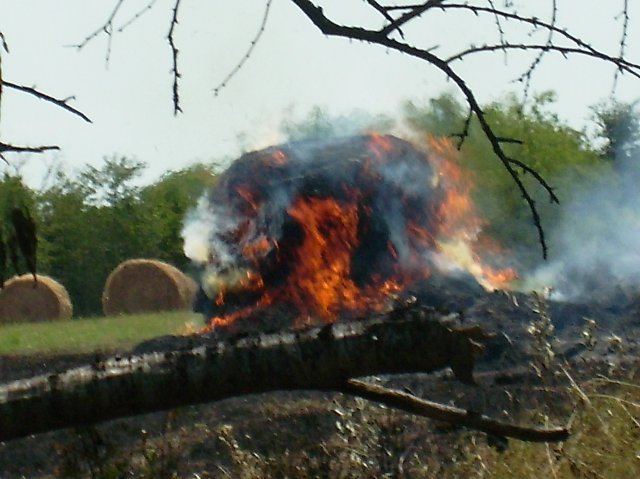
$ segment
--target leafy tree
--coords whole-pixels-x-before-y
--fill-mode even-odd
[[[197,164],[185,169],[166,173],[159,181],[146,187],[141,190],[140,197],[143,216],[150,219],[146,224],[145,232],[148,239],[148,244],[153,250],[150,254],[155,258],[169,262],[183,270],[190,268],[190,261],[184,254],[181,234],[185,214],[189,208],[194,207],[206,188],[211,186],[215,180],[215,176],[211,167],[203,164]]]
[[[627,103],[613,101],[609,103],[603,103],[593,108],[595,121],[598,128],[597,133],[598,137],[604,141],[601,152],[603,158],[619,164],[627,164],[640,156],[640,118],[637,111],[637,102]]]
[[[180,234],[184,212],[194,205],[205,186],[211,182],[213,175],[207,167],[200,165],[165,175],[159,182],[143,188],[135,186],[135,182],[144,170],[144,164],[123,158],[106,159],[101,168],[87,167],[74,178],[59,173],[55,185],[39,195],[38,208],[41,219],[42,255],[45,259],[42,264],[42,270],[55,277],[67,287],[72,298],[76,313],[80,315],[95,315],[101,313],[101,295],[107,276],[121,262],[132,257],[144,257],[160,259],[184,268],[188,263],[182,252],[182,240]]]
[[[12,274],[17,274],[27,270],[35,274],[36,269],[37,249],[36,222],[32,216],[33,196],[31,192],[23,183],[20,177],[5,174],[0,181],[0,288],[3,284],[5,279]]]
[[[533,98],[528,104],[524,105],[512,96],[483,107],[486,117],[491,121],[498,137],[518,139],[503,146],[507,155],[518,158],[525,165],[543,175],[556,190],[561,201],[573,194],[576,188],[586,188],[592,180],[608,168],[600,159],[597,151],[589,142],[585,134],[566,125],[550,110],[555,98],[550,91]],[[443,95],[421,106],[411,102],[405,106],[406,121],[414,130],[439,135],[452,135],[465,131],[464,141],[461,145],[461,163],[474,174],[476,187],[474,196],[482,214],[487,220],[485,231],[511,249],[531,252],[535,250],[535,239],[528,234],[529,210],[522,200],[520,191],[515,188],[511,178],[492,157],[492,147],[475,119],[468,120],[463,107],[450,95]],[[559,209],[549,202],[546,192],[531,175],[525,175],[522,179],[537,204],[545,227],[552,227],[558,219]],[[537,255],[529,254],[525,261],[537,261]],[[460,138],[454,135],[454,142]]]

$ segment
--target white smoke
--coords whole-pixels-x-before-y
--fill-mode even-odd
[[[185,219],[182,235],[184,242],[184,249],[185,255],[197,264],[204,265],[211,262],[214,253],[217,262],[223,265],[229,265],[234,261],[233,256],[225,242],[215,240],[226,232],[230,231],[237,225],[237,221],[229,217],[226,209],[217,208],[208,201],[206,194],[198,202],[197,207],[193,210],[189,211]]]
[[[616,290],[632,288],[640,292],[640,150],[621,144],[613,161],[612,168],[603,173],[588,187],[579,187],[572,191],[561,206],[562,210],[559,223],[548,233],[550,240],[550,260],[535,270],[528,279],[527,285],[534,289],[544,285],[554,287],[556,299],[586,299],[608,295]]]

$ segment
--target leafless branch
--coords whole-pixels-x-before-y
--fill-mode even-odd
[[[506,43],[506,39],[500,15],[494,13],[495,24],[499,34],[500,43]],[[487,2],[492,10],[496,10],[493,0],[487,0]],[[505,61],[506,59],[506,54],[507,52],[505,50]]]
[[[9,53],[9,49],[8,44],[6,41],[4,34],[0,31],[0,44],[5,51],[5,52]]]
[[[54,145],[48,146],[39,146],[35,147],[23,146],[19,146],[0,142],[0,154],[8,152],[25,153],[25,152],[36,153],[41,153],[46,151],[55,150],[59,150],[59,147]]]
[[[577,46],[582,48],[595,54],[599,53],[596,49],[578,37],[563,29],[554,24],[546,22],[537,17],[528,17],[522,16],[516,13],[502,10],[497,10],[489,8],[467,4],[447,4],[439,7],[443,10],[455,10],[457,9],[469,11],[476,15],[483,14],[496,15],[506,19],[530,25],[537,28],[549,31],[556,35],[572,42]]]
[[[386,36],[394,31],[399,29],[401,26],[425,13],[429,9],[440,6],[445,0],[429,0],[420,6],[416,6],[406,13],[402,15],[397,19],[390,23],[382,29],[380,30],[380,34]]]
[[[128,20],[121,25],[117,30],[118,33],[122,33],[125,30],[132,24],[145,14],[154,7],[158,0],[151,0],[148,4],[137,12]]]
[[[409,393],[391,389],[359,380],[352,379],[340,390],[347,394],[354,395],[414,414],[480,431],[495,436],[512,438],[532,442],[556,442],[568,440],[569,430],[563,427],[555,428],[540,428],[520,426],[496,420],[472,411],[464,410],[456,407],[445,405],[419,398]]]
[[[257,33],[251,42],[249,47],[245,54],[235,67],[230,72],[214,89],[214,95],[217,96],[221,90],[225,88],[230,80],[237,74],[249,59],[262,36],[265,30],[272,2],[272,0],[267,0],[265,9],[260,26]]]
[[[456,145],[457,150],[461,150],[462,147],[469,135],[471,121],[474,113],[470,110],[464,122],[462,130],[460,133],[453,133],[449,136],[459,139]]]
[[[623,60],[625,55],[627,43],[628,36],[629,18],[629,7],[628,0],[623,0],[623,10],[620,15],[622,16],[623,20],[622,31],[619,46],[620,44],[619,55],[619,60]],[[620,75],[623,71],[619,66],[615,73],[612,88],[612,95],[614,94],[617,87],[618,80]]]
[[[493,152],[503,165],[515,183],[522,195],[532,215],[532,220],[537,231],[543,257],[547,257],[547,246],[544,232],[535,202],[514,167],[515,160],[509,157],[502,148],[500,139],[495,133],[478,102],[472,90],[466,83],[463,78],[452,69],[449,61],[443,59],[426,50],[415,47],[387,36],[388,30],[383,29],[378,31],[370,30],[363,28],[340,25],[330,20],[324,15],[323,10],[308,0],[292,0],[311,21],[326,35],[342,37],[374,43],[426,61],[441,71],[446,77],[454,82],[466,99],[470,109],[476,117],[484,134],[491,144]],[[552,202],[559,201],[550,185],[539,175],[535,177],[547,192]],[[427,2],[418,9],[410,13],[415,13],[419,10],[423,11],[427,5],[432,6],[436,3]]]
[[[108,39],[107,51],[106,54],[105,59],[107,63],[109,62],[111,50],[111,45],[113,30],[113,23],[114,19],[124,2],[124,0],[118,0],[114,8],[106,21],[93,32],[86,37],[83,41],[78,44],[72,45],[71,46],[79,50],[83,49],[89,43],[103,33],[107,35]]]
[[[78,116],[84,120],[90,123],[92,122],[90,118],[82,112],[71,106],[68,103],[73,97],[62,99],[55,98],[32,87],[29,87],[2,80],[2,86],[23,92],[34,96],[40,99],[54,104]]]
[[[392,23],[396,20],[389,14],[387,9],[381,5],[378,1],[374,0],[367,0],[368,4],[377,11],[388,21]],[[404,38],[404,34],[402,30],[398,27],[398,32],[402,38]]]
[[[549,51],[545,50],[540,50],[526,71],[514,81],[520,82],[524,82],[523,97],[523,103],[526,103],[529,95],[533,74],[542,61],[545,55]],[[553,44],[553,40],[557,18],[557,0],[552,0],[552,13],[551,20],[546,29],[548,33],[546,44],[550,46]]]
[[[175,0],[170,27],[167,37],[167,39],[170,45],[172,53],[172,59],[173,65],[171,70],[173,77],[173,94],[174,116],[183,111],[182,110],[179,104],[179,87],[178,82],[181,75],[178,68],[178,55],[179,51],[175,43],[174,34],[174,30],[178,22],[178,11],[181,0]]]
[[[461,60],[470,55],[478,53],[486,53],[504,49],[511,50],[534,51],[539,50],[547,52],[556,52],[561,54],[566,57],[573,54],[586,56],[602,60],[615,65],[620,71],[628,73],[640,79],[640,64],[633,63],[625,59],[620,59],[607,54],[603,52],[587,50],[580,47],[566,47],[555,45],[518,43],[512,44],[488,44],[471,47],[455,54],[444,60],[446,63],[450,63]]]

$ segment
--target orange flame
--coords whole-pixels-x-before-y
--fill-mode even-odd
[[[501,252],[498,246],[480,235],[485,222],[477,212],[472,197],[474,182],[470,172],[461,167],[457,150],[447,138],[425,137],[423,146],[428,152],[427,158],[435,173],[434,184],[425,183],[425,188],[436,186],[441,197],[435,206],[425,204],[422,215],[435,218],[427,228],[420,220],[406,218],[406,235],[411,245],[401,251],[405,258],[400,257],[398,246],[389,241],[387,247],[392,263],[393,274],[385,277],[372,277],[365,287],[358,286],[352,278],[352,257],[359,245],[358,228],[360,216],[373,214],[370,208],[359,204],[361,194],[354,185],[343,186],[349,199],[338,200],[332,197],[297,196],[286,212],[300,226],[302,237],[292,254],[294,259],[283,284],[268,289],[259,273],[250,271],[238,287],[263,293],[256,303],[226,315],[212,318],[209,327],[228,326],[240,318],[247,317],[257,308],[277,302],[292,304],[300,314],[299,323],[306,316],[333,322],[339,314],[359,315],[383,310],[392,295],[402,291],[414,281],[427,278],[432,274],[424,258],[418,256],[425,251],[433,252],[472,274],[486,288],[506,288],[517,276],[514,270],[486,265],[481,258],[499,257]],[[251,236],[249,221],[241,224],[236,232],[243,258],[251,265],[258,265],[259,260],[279,246],[275,240],[264,235]],[[376,173],[370,167],[384,160],[395,147],[389,137],[371,133],[368,147],[370,154],[363,164],[364,174]],[[236,192],[245,201],[248,216],[256,216],[262,204],[258,194],[238,185]],[[275,149],[267,161],[274,166],[284,165],[288,160],[283,150]],[[218,305],[224,304],[226,292],[222,289],[215,300]],[[407,263],[414,269],[408,271]]]
[[[340,309],[354,309],[358,303],[359,293],[358,288],[350,278],[351,268],[351,255],[357,244],[357,234],[358,212],[354,201],[343,205],[333,198],[305,198],[299,197],[288,210],[289,215],[298,222],[304,231],[304,241],[297,251],[297,258],[294,269],[289,275],[285,289],[293,303],[303,308],[306,313],[314,312],[327,319],[334,319]]]
[[[471,172],[462,168],[459,162],[459,155],[450,139],[427,136],[425,140],[428,148],[435,155],[431,154],[438,178],[447,193],[437,210],[439,228],[436,233],[439,249],[447,258],[473,275],[486,289],[496,289],[507,288],[512,281],[518,277],[516,271],[511,268],[494,268],[483,263],[482,258],[486,256],[500,256],[502,252],[498,244],[479,235],[486,222],[477,212],[472,196],[475,186]]]

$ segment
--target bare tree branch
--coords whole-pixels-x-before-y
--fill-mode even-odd
[[[535,202],[529,193],[514,167],[515,160],[509,157],[502,148],[500,138],[496,135],[488,121],[473,92],[461,76],[456,73],[446,61],[430,52],[388,37],[383,29],[379,31],[368,30],[360,27],[350,27],[336,24],[325,16],[322,10],[308,0],[292,0],[315,25],[326,35],[336,36],[365,41],[381,45],[386,47],[426,61],[440,70],[457,85],[465,97],[470,109],[477,118],[483,132],[489,141],[495,154],[512,178],[528,206],[532,216],[532,220],[537,231],[543,257],[547,258],[547,246],[544,232]],[[540,175],[534,176],[547,192],[552,202],[559,201],[552,188]],[[427,2],[419,9],[434,5]]]
[[[553,428],[540,428],[520,426],[496,420],[475,412],[437,403],[420,398],[408,393],[391,389],[359,380],[351,379],[340,389],[344,393],[361,397],[368,400],[382,403],[390,407],[432,419],[442,421],[465,427],[499,437],[507,437],[532,442],[556,442],[568,440],[570,434],[568,429],[563,427]]]
[[[121,33],[145,14],[154,7],[158,0],[151,0],[148,4],[137,12],[128,20],[121,25],[117,30],[118,33]]]
[[[124,0],[117,0],[117,3],[106,21],[93,32],[86,37],[83,41],[78,44],[72,45],[71,46],[79,50],[83,49],[89,43],[103,33],[107,35],[108,39],[107,51],[106,54],[105,59],[108,64],[110,58],[113,29],[113,22],[116,15],[124,3]]]
[[[621,61],[623,60],[625,55],[627,43],[629,22],[630,19],[629,14],[629,7],[628,0],[623,0],[623,10],[620,15],[622,16],[623,20],[622,31],[619,46],[620,44],[619,55],[618,59]],[[619,67],[614,74],[614,78],[612,88],[612,96],[615,91],[617,87],[618,81],[620,74],[624,72]]]
[[[441,5],[445,0],[427,0],[423,5],[414,7],[412,10],[402,15],[397,19],[390,23],[382,29],[380,30],[380,34],[387,36],[395,30],[398,30],[401,26],[418,17],[430,9]]]
[[[496,13],[494,13],[495,22],[497,30],[498,30],[500,41],[501,43],[505,43],[505,33],[502,25],[501,16]],[[489,5],[491,10],[497,10],[494,4],[493,0],[486,0]]]
[[[476,15],[484,13],[491,15],[495,15],[510,20],[531,25],[531,26],[552,32],[572,42],[586,50],[590,50],[595,53],[598,52],[593,47],[578,37],[559,27],[553,22],[549,23],[542,20],[538,17],[526,17],[513,12],[467,4],[448,4],[439,7],[446,11],[459,9],[469,11]]]
[[[245,54],[232,70],[229,73],[214,89],[214,95],[217,97],[221,90],[225,88],[230,80],[237,74],[249,59],[261,38],[263,33],[264,33],[270,10],[272,2],[272,0],[267,0],[265,9],[260,26],[257,33],[251,42],[249,47]]]
[[[444,60],[447,64],[456,61],[461,60],[472,54],[502,50],[513,50],[532,51],[539,50],[547,52],[556,52],[561,54],[566,57],[571,54],[576,54],[598,59],[614,64],[620,71],[628,73],[640,79],[640,64],[635,64],[624,59],[620,59],[601,52],[588,50],[578,47],[565,47],[556,45],[519,43],[517,44],[497,44],[477,46],[471,47],[455,54]]]
[[[389,14],[387,9],[381,5],[378,1],[374,0],[367,0],[368,4],[382,15],[385,19],[391,23],[395,22],[395,19]],[[398,27],[398,32],[404,40],[404,34],[402,30]]]
[[[5,87],[24,92],[34,96],[40,99],[54,104],[78,116],[84,120],[90,123],[92,122],[88,116],[68,104],[68,101],[74,97],[60,99],[53,97],[34,88],[25,86],[2,80],[2,85]]]
[[[6,41],[4,34],[0,31],[0,44],[5,51],[5,52],[9,53],[9,49],[8,44]]]
[[[174,116],[183,111],[182,110],[179,104],[179,88],[178,81],[181,76],[178,67],[178,53],[179,51],[175,43],[174,34],[174,30],[178,22],[178,11],[181,0],[175,0],[170,27],[167,38],[171,48],[173,65],[171,70],[173,77],[173,94]]]
[[[0,154],[8,152],[25,153],[25,152],[36,153],[41,153],[46,151],[55,150],[61,150],[58,146],[53,145],[49,146],[39,146],[35,147],[23,146],[18,146],[4,143],[0,142]]]
[[[533,74],[542,61],[547,51],[542,49],[536,56],[525,72],[514,81],[520,82],[524,82],[523,97],[523,105],[527,100],[529,95]],[[557,0],[551,0],[552,8],[552,13],[551,20],[546,29],[548,33],[546,44],[552,46],[557,18]]]

